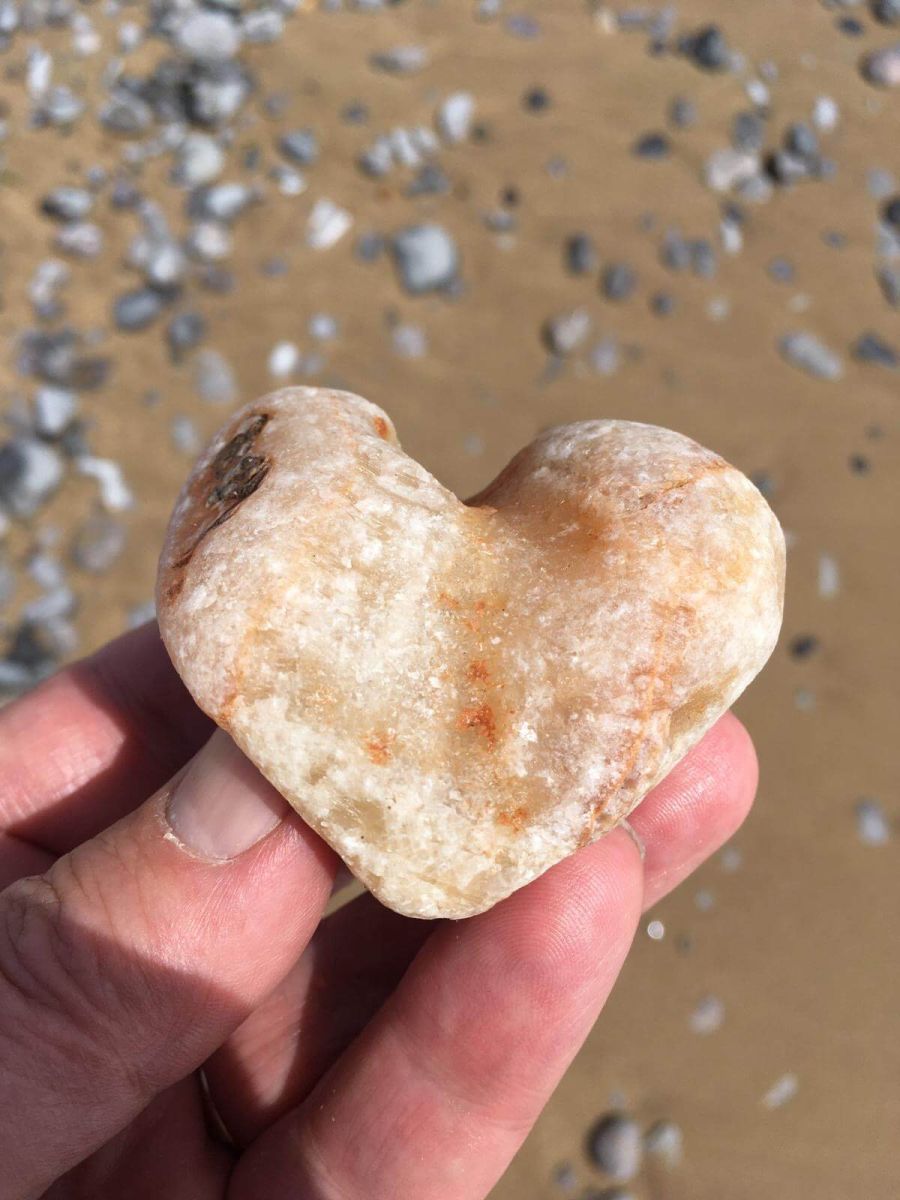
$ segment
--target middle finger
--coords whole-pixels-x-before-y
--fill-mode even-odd
[[[324,921],[303,957],[285,980],[251,1016],[206,1067],[215,1103],[230,1133],[244,1146],[303,1098],[388,998],[437,923],[407,919],[382,907],[370,896],[362,896]],[[644,907],[658,901],[735,832],[748,811],[756,786],[756,762],[750,738],[735,717],[728,715],[716,724],[703,740],[641,804],[629,820],[647,849],[644,870]]]

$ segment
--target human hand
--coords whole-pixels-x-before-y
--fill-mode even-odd
[[[460,923],[404,919],[363,895],[322,921],[338,860],[221,733],[212,733],[169,664],[155,627],[145,626],[53,678],[0,712],[0,1193],[5,1200],[39,1197],[267,1200],[289,1196],[315,1200],[483,1200],[516,1151],[593,1024],[621,968],[643,909],[660,899],[735,831],[749,808],[756,785],[756,762],[748,734],[727,715],[633,814],[630,821],[647,854],[621,828],[576,854],[488,912]],[[233,1144],[212,1131],[211,1109],[219,1113]]]

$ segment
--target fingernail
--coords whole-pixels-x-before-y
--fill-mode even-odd
[[[286,802],[240,751],[231,739],[222,731],[217,731],[192,762],[169,798],[166,814],[173,838],[192,854],[218,861],[228,861],[247,851],[274,830],[281,822],[287,810]]]
[[[621,819],[618,824],[629,836],[637,848],[642,863],[646,856],[646,848],[643,840],[635,828],[631,825],[627,819]]]

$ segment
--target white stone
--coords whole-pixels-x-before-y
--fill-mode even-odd
[[[177,48],[183,53],[198,60],[212,62],[224,61],[233,58],[240,47],[241,41],[240,29],[230,17],[223,13],[198,10],[189,14],[176,28],[174,38]]]
[[[286,341],[282,341],[273,348],[268,358],[268,371],[275,379],[284,380],[291,376],[297,369],[300,363],[300,351],[296,344]]]
[[[161,560],[157,594],[161,628],[172,658],[193,695],[382,902],[408,915],[462,917],[483,910],[618,823],[726,710],[763,665],[775,644],[781,619],[784,549],[780,527],[756,487],[722,459],[676,433],[626,422],[588,421],[542,433],[476,500],[465,506],[401,450],[387,415],[361,398],[320,388],[287,388],[247,406],[232,418],[197,464],[176,505]]]
[[[353,226],[353,216],[330,199],[322,198],[316,202],[308,217],[306,232],[306,242],[309,247],[316,250],[323,250],[333,247]]]
[[[444,99],[436,113],[436,126],[441,136],[452,144],[463,142],[468,138],[475,112],[475,99],[472,93],[461,91],[453,93]]]

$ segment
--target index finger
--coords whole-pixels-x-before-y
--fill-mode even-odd
[[[35,844],[53,855],[62,855],[101,831],[133,808],[164,783],[199,749],[212,730],[212,724],[198,709],[173,668],[153,621],[105,645],[101,650],[63,670],[0,711],[0,832]]]

